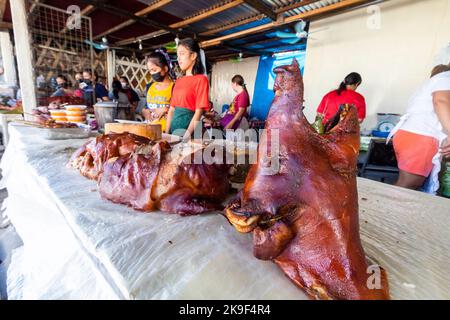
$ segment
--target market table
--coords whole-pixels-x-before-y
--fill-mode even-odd
[[[14,252],[8,275],[8,298],[56,299],[307,299],[306,295],[288,280],[275,264],[253,258],[250,234],[238,234],[219,212],[204,215],[185,217],[160,212],[144,213],[100,199],[95,182],[82,177],[78,172],[65,166],[72,152],[86,140],[46,140],[38,134],[40,129],[10,123],[10,141],[1,163],[4,178],[2,184],[8,188],[7,213],[24,243],[21,249]],[[380,264],[388,271],[392,299],[450,299],[450,200],[358,178],[361,238],[369,260]]]

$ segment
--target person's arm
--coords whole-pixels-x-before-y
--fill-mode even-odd
[[[159,120],[160,119],[166,115],[168,113],[169,109],[168,107],[161,107],[153,110],[154,115],[155,113],[155,118]]]
[[[109,97],[108,96],[108,92],[104,86],[100,84],[99,84],[94,87],[95,88],[95,92],[96,94],[97,100],[104,101],[110,101]]]
[[[166,133],[170,133],[170,129],[172,120],[173,118],[175,107],[171,106],[169,109],[166,123]]]
[[[234,117],[227,125],[224,129],[227,130],[227,129],[231,129],[236,122],[236,121],[240,120],[243,116],[246,110],[246,108],[239,108],[238,112],[236,113]]]
[[[361,104],[357,110],[359,123],[362,123],[364,120],[366,116],[366,105],[365,100],[363,97],[362,100]]]
[[[131,90],[132,102],[135,102],[137,104],[139,103],[140,99],[138,95],[134,89],[129,89]]]
[[[130,108],[133,115],[136,111],[137,107],[137,106],[136,102],[132,102],[130,104]]]
[[[447,136],[447,140],[441,147],[441,154],[446,157],[450,155],[450,137],[449,139],[450,133],[450,89],[445,91],[437,91],[433,93],[433,101],[434,109],[440,122],[442,126],[446,132]]]
[[[200,108],[197,108],[184,136],[183,139],[186,140],[190,139],[191,136],[194,131],[195,127],[198,123],[199,122],[201,117],[204,110]]]
[[[327,95],[323,97],[317,109],[316,114],[316,120],[318,116],[323,117],[325,116],[324,111],[325,113],[325,102],[327,98]]]
[[[142,111],[142,115],[143,115],[146,121],[150,121],[151,119],[151,113],[150,109],[143,109]]]

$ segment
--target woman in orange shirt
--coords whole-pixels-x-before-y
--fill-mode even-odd
[[[192,135],[196,126],[200,123],[200,119],[204,111],[209,110],[209,84],[208,79],[204,74],[205,68],[202,62],[200,48],[197,42],[191,38],[187,38],[179,41],[177,50],[178,62],[181,69],[186,74],[177,80],[174,87],[170,103],[170,107],[167,118],[166,132],[176,134],[188,138]]]

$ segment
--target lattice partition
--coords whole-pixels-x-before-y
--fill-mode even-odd
[[[38,88],[38,96],[49,96],[53,91],[50,80],[59,74],[63,74],[68,78],[71,83],[75,82],[74,76],[76,72],[88,68],[96,71],[99,75],[106,76],[106,56],[105,52],[95,52],[91,46],[84,41],[92,41],[91,19],[87,17],[76,15],[75,11],[69,12],[50,6],[30,0],[30,11],[28,15],[28,22],[32,40],[33,55],[36,79],[39,79],[41,75],[45,82],[42,82]]]
[[[115,70],[118,77],[122,76],[126,76],[129,80],[131,85],[134,89],[138,89],[142,92],[145,90],[146,84],[150,82],[151,76],[146,66],[145,59],[138,59],[134,57],[120,56],[116,55],[115,64]]]

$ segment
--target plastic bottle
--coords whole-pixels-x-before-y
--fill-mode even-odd
[[[325,130],[324,128],[323,119],[323,115],[317,115],[315,119],[315,121],[312,125],[312,126],[319,134],[323,134]]]
[[[442,175],[440,181],[440,191],[439,193],[443,196],[450,198],[450,159],[443,163],[445,170]]]

